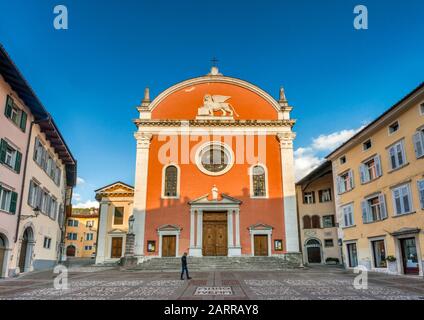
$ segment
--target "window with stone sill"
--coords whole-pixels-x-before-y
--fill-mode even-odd
[[[335,219],[334,215],[325,215],[327,216],[323,216],[323,227],[326,228],[330,228],[335,227]]]
[[[327,247],[334,247],[334,243],[333,239],[324,239],[324,246]]]
[[[266,181],[265,170],[262,166],[258,165],[257,165],[253,167],[252,172],[253,196],[256,197],[265,197],[266,195]]]
[[[390,161],[391,169],[394,170],[401,167],[406,164],[406,157],[403,140],[402,140],[389,147],[388,151],[389,153],[389,157]]]
[[[48,249],[50,249],[51,245],[51,238],[48,237],[44,237],[43,248]]]
[[[362,215],[364,223],[369,223],[378,221],[383,220],[387,218],[387,212],[384,194],[380,194],[366,199],[362,202]]]
[[[11,169],[18,173],[20,173],[21,166],[22,154],[11,145],[5,140],[1,138],[0,143],[0,163],[2,163]]]
[[[396,121],[390,125],[388,129],[389,130],[389,134],[392,134],[398,131],[399,129],[399,123],[400,122]]]
[[[323,203],[332,201],[331,193],[331,189],[326,189],[322,190],[319,190],[319,199],[320,203]]]
[[[309,192],[304,192],[303,199],[303,203],[306,204],[314,204],[315,202],[315,192],[313,191]]]
[[[368,150],[372,147],[372,143],[370,139],[366,141],[363,143],[363,149],[364,151]]]
[[[343,227],[349,227],[354,225],[354,217],[353,208],[353,204],[349,204],[342,207],[343,219]]]
[[[16,213],[17,197],[17,193],[11,190],[4,188],[1,184],[0,187],[0,210],[5,212],[12,213],[12,214]]]
[[[113,224],[116,225],[122,225],[123,223],[124,211],[124,207],[116,207],[114,213],[114,219]]]
[[[395,215],[401,215],[405,214],[410,213],[413,211],[412,202],[412,196],[410,187],[409,183],[408,183],[392,189],[393,202],[394,206]]]
[[[337,177],[337,183],[338,193],[340,194],[344,193],[353,189],[354,187],[353,171],[352,170],[348,170],[348,171],[338,176]]]
[[[178,176],[178,170],[176,166],[172,165],[169,166],[165,168],[165,175],[164,180],[165,178],[164,185],[164,196],[167,197],[177,197]]]
[[[377,155],[372,158],[367,160],[360,165],[360,179],[362,184],[366,183],[375,179],[381,176],[382,175],[381,162],[380,157],[381,156]]]

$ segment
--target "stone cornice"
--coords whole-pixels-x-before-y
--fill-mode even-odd
[[[135,119],[134,122],[137,127],[194,127],[288,127],[292,128],[297,121],[293,119],[287,120],[221,120],[220,121],[218,117],[216,120],[177,120],[163,119],[165,120],[157,119]]]

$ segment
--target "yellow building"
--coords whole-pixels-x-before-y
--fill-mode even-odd
[[[333,152],[327,157],[332,163],[336,194],[337,219],[340,225],[339,235],[343,240],[343,248],[344,260],[347,267],[362,265],[370,270],[400,274],[410,274],[423,275],[424,241],[424,93],[424,82],[422,84]]]
[[[335,221],[335,207],[333,193],[333,180],[331,162],[327,161],[296,183],[296,190],[300,231],[300,241],[303,254],[303,261],[307,264],[315,263],[324,264],[337,264],[341,263],[341,249],[338,243],[338,238],[337,227]]]
[[[132,214],[133,210],[134,187],[118,181],[96,190],[96,200],[98,200],[100,205],[100,216],[98,236],[99,238],[96,257],[96,264],[116,262],[125,255],[126,238],[129,227],[129,219]],[[148,242],[148,247],[153,246],[156,251],[156,244],[152,245]]]
[[[65,240],[66,254],[67,258],[72,257],[86,258],[90,257],[94,258],[96,251],[96,246],[99,214],[98,213],[98,209],[90,208],[92,209],[83,209],[73,208],[71,216],[67,217],[66,230],[66,236]]]

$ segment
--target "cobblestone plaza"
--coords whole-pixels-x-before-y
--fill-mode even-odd
[[[19,278],[0,281],[0,299],[5,300],[252,300],[408,300],[424,300],[424,281],[416,277],[404,277],[373,273],[368,273],[368,289],[355,289],[353,283],[357,275],[339,268],[318,267],[265,272],[253,271],[226,271],[192,272],[192,280],[179,280],[178,272],[154,272],[124,271],[114,267],[103,267],[83,266],[69,269],[68,278],[68,290],[56,290],[52,284],[56,275],[50,271],[34,273]]]

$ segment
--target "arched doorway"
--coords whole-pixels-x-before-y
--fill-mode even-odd
[[[31,264],[32,250],[34,242],[33,231],[31,227],[27,227],[24,232],[23,234],[19,259],[19,266],[20,272],[24,272],[29,271]]]
[[[74,245],[69,245],[66,250],[66,256],[69,257],[75,257],[75,255],[76,249]]]
[[[0,232],[0,278],[6,276],[4,275],[6,268],[7,257],[6,259],[7,242],[6,237],[2,234]]]
[[[308,263],[320,263],[322,262],[321,257],[321,243],[316,239],[311,239],[306,242],[306,249],[307,253]]]

